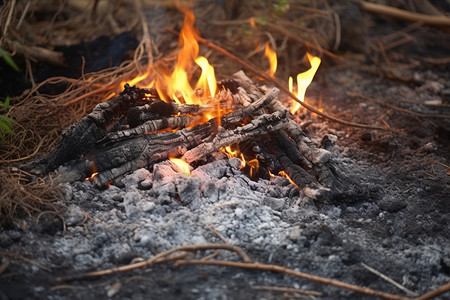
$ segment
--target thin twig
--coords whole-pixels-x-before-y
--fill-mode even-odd
[[[440,114],[428,114],[416,112],[414,111],[393,105],[377,99],[368,97],[361,94],[357,92],[351,91],[346,93],[348,94],[347,95],[352,97],[356,97],[369,101],[385,106],[386,106],[392,109],[406,113],[419,117],[428,118],[450,118],[450,115]]]
[[[371,13],[380,14],[395,18],[413,22],[421,22],[428,25],[439,26],[450,26],[450,18],[446,16],[438,16],[422,14],[408,11],[389,6],[372,3],[365,1],[360,1],[363,9]]]
[[[432,299],[438,296],[448,292],[450,291],[450,282],[448,282],[448,283],[434,290],[419,297],[415,298],[415,300],[427,300]]]
[[[257,263],[249,263],[219,260],[213,261],[207,261],[196,259],[190,260],[182,260],[175,263],[176,266],[189,265],[210,265],[231,267],[252,270],[268,271],[282,273],[316,282],[350,290],[358,293],[380,297],[392,300],[405,300],[410,298],[375,290],[365,287],[361,287],[351,284],[327,278],[309,274],[276,265]]]
[[[369,271],[373,273],[383,279],[392,284],[403,291],[413,296],[417,296],[417,293],[414,292],[403,286],[397,282],[385,275],[369,266],[363,263],[360,264]]]
[[[192,252],[200,250],[222,249],[232,251],[239,255],[242,261],[246,263],[250,263],[251,261],[247,254],[240,248],[229,244],[204,244],[202,245],[189,245],[177,247],[158,254],[152,258],[147,260],[119,267],[112,268],[103,270],[80,274],[59,277],[55,278],[55,282],[59,282],[87,278],[97,277],[133,270],[146,267],[150,267],[156,264],[163,263],[169,261],[183,259],[187,256],[186,252]],[[181,252],[179,251],[184,251],[184,253],[176,255],[169,257],[168,256],[176,252]]]
[[[10,5],[10,9],[8,14],[6,24],[4,25],[3,34],[2,41],[4,37],[5,39],[7,35],[8,28],[10,24],[12,16],[15,6],[16,0],[12,0]]]
[[[10,259],[8,258],[6,258],[4,262],[0,265],[0,275],[7,269],[10,263]]]
[[[450,166],[447,165],[438,161],[434,160],[434,162],[448,169],[450,169]]]
[[[42,269],[50,272],[51,270],[48,268],[30,259],[25,257],[18,253],[0,250],[0,256],[6,256],[14,259],[23,261],[23,262],[31,264],[36,266]]]
[[[338,61],[340,60],[340,57],[333,53],[329,51],[311,43],[301,38],[297,35],[295,35],[289,31],[280,26],[271,23],[267,23],[265,26],[282,34],[297,41],[302,43],[308,48],[314,49]]]
[[[41,139],[36,147],[36,149],[30,154],[24,157],[21,157],[16,159],[4,160],[0,160],[1,165],[2,164],[7,163],[11,163],[26,160],[31,158],[35,156],[39,151],[43,144],[44,140],[45,139]]]

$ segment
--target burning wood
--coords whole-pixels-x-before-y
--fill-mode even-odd
[[[193,26],[194,17],[191,11],[184,11],[186,16],[179,40],[181,47],[173,72],[161,67],[156,67],[157,72],[152,79],[148,72],[130,81],[149,88],[140,88],[126,84],[124,90],[117,96],[97,105],[92,112],[65,132],[58,146],[50,155],[33,166],[37,173],[45,175],[55,171],[60,174],[59,181],[93,180],[98,187],[106,187],[111,181],[139,168],[152,168],[156,163],[171,158],[184,175],[190,172],[189,164],[196,165],[210,162],[214,153],[231,146],[237,150],[235,156],[240,156],[244,172],[255,179],[261,178],[270,179],[270,175],[282,172],[295,185],[313,199],[328,200],[335,194],[344,191],[336,174],[340,174],[330,159],[332,153],[312,143],[292,116],[299,107],[288,110],[278,97],[279,89],[273,88],[265,93],[241,71],[235,74],[233,79],[216,83],[214,70],[205,57],[199,56],[198,35]],[[320,59],[307,54],[312,68],[297,75],[298,99],[302,102],[307,87],[310,83],[320,63]],[[203,70],[195,87],[191,87],[188,72],[194,62]],[[276,69],[276,53],[267,47],[266,54],[271,62],[270,76],[274,76]]]
[[[61,181],[74,181],[88,178],[93,181],[100,187],[105,187],[113,180],[127,173],[143,167],[151,169],[157,163],[166,159],[180,157],[187,164],[181,173],[189,174],[189,165],[198,165],[213,160],[211,154],[229,146],[240,149],[240,155],[249,167],[249,177],[270,179],[269,172],[276,175],[282,170],[298,188],[314,199],[327,200],[343,190],[332,160],[330,152],[313,143],[278,98],[279,90],[274,87],[264,94],[243,72],[237,72],[232,80],[235,93],[225,89],[232,81],[217,86],[224,90],[211,100],[215,105],[193,105],[162,102],[155,90],[141,89],[126,85],[124,91],[118,96],[98,105],[93,111],[66,131],[59,145],[49,157],[39,162],[39,169],[46,174],[56,169]],[[232,107],[233,111],[222,114]],[[94,171],[99,173],[91,176]]]

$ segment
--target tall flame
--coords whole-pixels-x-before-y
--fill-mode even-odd
[[[304,101],[304,97],[306,92],[306,90],[311,83],[318,68],[319,68],[321,62],[321,58],[313,56],[308,53],[306,53],[311,66],[311,68],[305,72],[297,74],[297,98],[302,102]],[[295,101],[291,109],[291,113],[293,114],[299,109],[301,105]],[[292,93],[292,84],[290,84],[290,90]],[[292,80],[290,76],[290,83]]]
[[[214,97],[217,85],[213,68],[205,57],[199,56],[199,46],[197,40],[199,34],[193,25],[195,21],[195,17],[192,11],[187,9],[182,9],[185,15],[184,23],[179,36],[179,46],[182,47],[178,54],[175,66],[172,73],[162,70],[158,70],[162,76],[156,81],[155,86],[161,98],[168,102],[170,98],[178,102],[184,102],[190,104],[201,104],[201,99],[194,91],[189,82],[191,77],[188,71],[192,69],[194,62],[202,69],[202,73],[195,88],[201,88],[203,91],[202,97],[208,96]]]
[[[266,43],[265,50],[265,57],[269,60],[270,66],[269,72],[268,72],[271,77],[274,77],[274,75],[277,69],[277,56],[275,51],[271,49],[269,45],[267,44]]]

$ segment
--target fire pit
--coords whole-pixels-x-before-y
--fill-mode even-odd
[[[33,173],[46,174],[60,166],[58,182],[71,182],[84,179],[92,180],[98,187],[105,187],[120,176],[144,167],[152,169],[155,164],[169,158],[180,167],[180,162],[187,171],[192,164],[219,158],[216,153],[220,150],[230,157],[235,156],[241,158],[241,169],[245,170],[250,178],[268,180],[280,173],[303,193],[314,200],[331,201],[333,197],[341,197],[350,190],[353,194],[356,184],[331,159],[331,152],[324,148],[332,148],[337,137],[329,134],[322,139],[322,147],[313,143],[293,117],[303,100],[306,90],[320,64],[320,59],[307,54],[312,65],[311,69],[297,75],[298,95],[297,101],[290,111],[278,100],[279,90],[274,87],[265,93],[242,72],[235,73],[234,78],[217,83],[213,68],[205,57],[198,56],[198,35],[193,26],[195,19],[191,11],[185,10],[186,17],[180,35],[180,50],[172,73],[162,69],[157,72],[163,75],[154,79],[141,75],[135,82],[150,82],[147,88],[130,87],[128,83],[120,95],[96,106],[93,111],[67,130],[56,149],[37,165],[39,169]],[[189,85],[188,72],[194,62],[203,70],[194,89]],[[276,67],[276,55],[272,51],[271,64]],[[271,53],[267,47],[266,55]]]
[[[312,299],[371,298],[399,299],[445,297],[450,281],[448,152],[444,149],[448,139],[448,113],[444,104],[438,114],[418,100],[429,101],[428,96],[444,98],[449,82],[435,81],[437,75],[423,70],[404,74],[423,84],[419,87],[390,85],[390,81],[378,81],[370,68],[349,67],[336,61],[337,69],[324,59],[327,72],[314,81],[323,56],[334,57],[333,53],[311,44],[303,59],[307,69],[286,80],[277,75],[277,52],[265,44],[264,72],[199,36],[194,27],[194,15],[190,10],[181,9],[185,17],[180,33],[176,55],[166,60],[136,51],[138,76],[120,77],[102,86],[94,76],[83,77],[84,84],[94,86],[107,96],[64,130],[60,138],[40,156],[10,161],[6,175],[17,179],[19,189],[1,195],[28,195],[26,188],[45,184],[62,193],[54,205],[60,208],[23,217],[15,216],[0,235],[0,299],[38,298],[56,299],[77,298],[230,298],[234,299],[296,297]],[[209,58],[200,55],[199,43],[230,57],[244,69],[218,80]],[[387,90],[397,95],[418,95],[414,104],[424,110],[417,112],[374,98]],[[57,108],[63,112],[95,91],[72,96]],[[247,26],[266,26],[263,19],[250,18]],[[139,49],[151,49],[151,43],[145,37]],[[124,66],[127,75],[133,73],[134,64]],[[278,26],[268,24],[267,28],[283,32]],[[371,46],[379,47],[384,40],[375,40]],[[42,193],[42,198],[55,198],[54,194]],[[2,179],[0,188],[8,187],[9,182]],[[283,5],[280,1],[275,8],[282,13]],[[437,68],[436,73],[448,77],[446,72]]]

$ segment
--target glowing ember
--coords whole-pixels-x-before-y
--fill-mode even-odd
[[[321,58],[313,56],[307,53],[307,57],[310,63],[311,67],[310,69],[304,72],[297,75],[297,98],[303,103],[307,87],[309,86],[313,79],[315,74],[321,63]],[[301,105],[297,102],[293,102],[293,105],[291,109],[291,113],[293,114],[299,109]],[[289,86],[291,92],[293,91],[292,86],[292,77],[290,77],[290,81]]]
[[[250,177],[253,177],[259,170],[259,161],[257,159],[253,159],[249,161],[248,160],[247,165],[250,166]]]
[[[92,179],[100,173],[98,172],[94,172],[90,177],[86,177],[85,180],[86,181],[88,181]]]
[[[190,176],[190,165],[188,164],[183,160],[178,158],[169,158],[170,161],[178,167],[180,173],[182,173],[186,175],[186,176]]]
[[[275,51],[271,49],[269,45],[267,44],[266,43],[265,50],[265,55],[268,59],[270,64],[269,76],[274,77],[274,75],[277,69],[277,56]]]
[[[294,185],[298,188],[300,187],[288,176],[288,175],[285,171],[281,171],[277,174],[285,177],[290,181],[290,183]]]
[[[233,150],[232,151],[231,146],[226,146],[225,148],[221,149],[223,153],[224,153],[229,157],[227,158],[238,157],[239,153],[239,151],[237,150]]]

